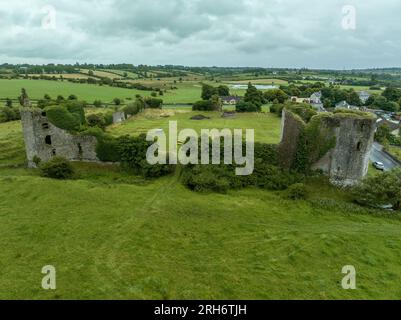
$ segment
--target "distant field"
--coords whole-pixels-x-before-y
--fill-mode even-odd
[[[255,85],[255,84],[268,85],[273,85],[271,84],[280,85],[288,85],[288,82],[283,80],[277,79],[249,79],[247,80],[231,81],[227,81],[227,83],[232,84],[247,84],[250,82]]]
[[[66,81],[31,80],[8,80],[0,79],[0,99],[9,98],[16,99],[20,94],[22,88],[26,89],[31,99],[41,99],[45,94],[49,94],[51,97],[56,98],[58,94],[67,97],[71,94],[75,94],[80,99],[91,103],[95,100],[99,99],[103,102],[111,102],[116,97],[123,99],[130,98],[135,98],[136,93],[146,97],[151,93],[147,91],[132,90],[106,86],[102,86],[87,84],[77,84]]]
[[[122,77],[123,77],[125,73],[126,73],[128,77],[133,78],[135,79],[139,77],[138,74],[127,71],[119,70],[109,70],[105,69],[104,71],[117,74],[121,76]]]
[[[35,76],[40,77],[41,75],[51,77],[55,77],[58,79],[62,78],[61,77],[61,76],[65,79],[86,79],[90,76],[78,73],[73,73],[75,74],[29,74],[29,76]]]
[[[113,73],[108,72],[104,71],[100,71],[97,70],[93,71],[94,75],[94,76],[99,77],[107,77],[111,79],[116,79],[121,78],[120,76]],[[81,69],[81,72],[87,74],[89,73],[89,70],[85,69]]]

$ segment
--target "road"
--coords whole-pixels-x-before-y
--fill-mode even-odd
[[[383,146],[375,142],[373,145],[371,153],[370,158],[372,162],[380,162],[384,164],[385,170],[385,171],[389,171],[397,167],[401,166],[384,152],[383,151]]]

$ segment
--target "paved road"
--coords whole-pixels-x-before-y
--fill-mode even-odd
[[[384,164],[385,168],[386,171],[390,171],[396,167],[400,167],[400,165],[385,153],[382,151],[383,147],[383,146],[375,142],[373,145],[371,153],[370,158],[372,162],[381,162]]]

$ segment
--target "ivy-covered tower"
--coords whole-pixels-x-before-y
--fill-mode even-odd
[[[20,112],[27,157],[29,167],[36,167],[39,162],[45,162],[56,156],[61,156],[69,160],[84,161],[98,161],[96,151],[97,139],[92,136],[73,135],[66,130],[58,128],[50,122],[45,111],[41,109],[22,107]]]
[[[357,184],[368,173],[370,154],[374,140],[374,135],[376,128],[376,119],[374,115],[356,111],[340,110],[335,113],[325,113],[314,115],[304,109],[295,107],[283,109],[283,119],[282,138],[279,148],[281,162],[284,167],[307,171],[312,170],[321,171],[329,176],[332,183],[341,186],[351,186]]]

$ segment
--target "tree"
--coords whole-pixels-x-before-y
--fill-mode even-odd
[[[58,95],[56,100],[59,105],[61,102],[65,101],[65,99],[62,95]]]
[[[213,95],[210,100],[213,105],[213,110],[220,111],[222,111],[222,107],[223,105],[222,101],[219,96],[220,95]]]
[[[386,98],[389,101],[395,102],[399,100],[401,97],[401,90],[397,88],[391,87],[387,87],[382,94],[382,96]]]
[[[374,101],[372,105],[373,107],[377,109],[381,109],[385,108],[385,107],[387,103],[387,99],[383,96],[377,96]]]
[[[70,96],[69,94],[68,100],[78,100],[77,96],[73,94],[71,94]]]
[[[214,87],[206,84],[203,84],[202,87],[202,91],[201,98],[204,100],[209,100],[213,95],[218,94],[217,88]]]
[[[121,105],[122,102],[121,99],[118,98],[114,98],[113,101],[114,104],[118,106]]]
[[[382,109],[386,111],[392,112],[396,112],[400,110],[400,107],[398,103],[396,102],[391,101],[387,102],[387,103],[383,105]]]
[[[275,89],[273,90],[269,90],[264,93],[264,98],[269,102],[273,102],[273,104],[276,99],[277,101],[277,103],[284,103],[288,98],[288,96],[283,90],[279,89]]]
[[[220,97],[223,96],[228,96],[230,95],[230,91],[228,86],[222,85],[221,85],[217,88],[218,94]]]
[[[209,100],[202,100],[195,103],[192,108],[193,111],[212,111],[214,110],[214,106],[212,102]]]
[[[375,140],[378,142],[383,144],[388,141],[391,135],[391,129],[388,124],[384,124],[380,126],[379,126],[376,132],[375,136]]]
[[[356,106],[362,106],[363,104],[359,96],[354,90],[350,90],[348,93],[348,95],[346,101],[350,104]]]
[[[401,210],[401,169],[398,168],[391,171],[378,175],[366,178],[361,184],[354,189],[353,194],[356,201],[361,204],[376,207],[388,205],[391,205],[394,210]]]
[[[261,110],[261,106],[258,106],[251,102],[246,102],[248,101],[241,100],[236,106],[236,111],[240,113],[245,112],[260,112]]]
[[[265,100],[262,91],[257,90],[257,88],[250,83],[248,84],[248,88],[244,97],[244,102],[247,102],[256,106],[259,111],[261,110],[261,106],[265,103]]]
[[[13,104],[12,100],[9,98],[7,98],[6,101],[5,106],[11,108],[12,108]]]

